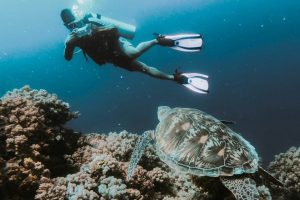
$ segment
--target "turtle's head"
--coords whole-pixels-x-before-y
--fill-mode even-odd
[[[159,106],[158,109],[157,113],[159,121],[161,121],[166,117],[169,110],[171,110],[171,108],[167,106]]]

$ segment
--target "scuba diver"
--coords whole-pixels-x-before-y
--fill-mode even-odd
[[[81,49],[87,61],[89,56],[97,64],[102,65],[106,63],[110,63],[114,65],[130,71],[137,71],[162,80],[169,80],[174,81],[182,85],[195,92],[204,94],[208,94],[208,76],[197,73],[181,73],[176,70],[174,74],[167,74],[136,59],[152,47],[158,45],[172,48],[179,51],[192,52],[199,51],[202,46],[202,38],[200,34],[162,35],[157,34],[155,39],[143,42],[135,47],[126,39],[131,39],[134,37],[135,27],[116,20],[92,13],[85,14],[82,18],[77,18],[70,9],[63,9],[61,12],[61,17],[65,26],[69,29],[70,33],[65,43],[65,47],[64,56],[67,61],[71,60],[73,56],[76,47]]]

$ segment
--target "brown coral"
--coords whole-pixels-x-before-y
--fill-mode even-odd
[[[73,189],[67,188],[65,198],[70,199],[81,196],[84,190],[85,195],[90,194],[93,196],[86,196],[86,198],[93,199],[97,194],[101,200],[112,199],[175,199],[206,199],[206,194],[202,193],[202,189],[197,186],[186,176],[175,174],[160,161],[157,158],[152,145],[148,146],[147,153],[143,157],[144,162],[137,166],[136,172],[130,181],[126,180],[129,159],[135,143],[138,136],[134,134],[130,134],[124,130],[120,134],[115,133],[111,133],[107,135],[101,134],[92,134],[84,136],[81,140],[86,144],[77,150],[69,159],[76,163],[81,165],[80,171],[74,174],[61,179],[56,179],[52,180],[51,184],[46,184],[46,188],[44,183],[39,189],[39,193],[35,198],[46,199],[54,196],[53,191],[55,192],[55,188],[62,188],[63,184],[69,186],[71,185]],[[46,189],[53,192],[47,196],[48,192],[42,191]],[[58,190],[57,197],[62,194],[61,190]],[[78,177],[77,182],[71,177]],[[86,159],[78,159],[80,155]],[[146,161],[153,164],[144,164]],[[40,198],[42,193],[44,198]],[[156,167],[151,168],[152,165]],[[115,143],[111,141],[116,141]]]
[[[35,192],[39,185],[42,176],[46,177],[50,177],[50,170],[52,175],[59,174],[62,168],[67,168],[65,163],[64,154],[71,153],[76,145],[77,135],[62,126],[66,122],[76,117],[78,113],[72,113],[68,104],[59,100],[56,95],[47,93],[45,90],[31,90],[29,86],[9,92],[0,100],[0,148],[1,152],[0,159],[0,167],[1,182],[6,191],[13,196],[16,195],[24,196],[28,198],[34,196]],[[4,166],[3,162],[7,163]]]
[[[66,194],[67,190],[66,181],[65,179],[60,177],[52,179],[46,177],[42,177],[40,181],[40,185],[37,191],[37,193],[35,197],[36,199],[45,200],[62,200],[66,199]]]
[[[288,151],[275,156],[275,160],[270,163],[269,167],[269,171],[284,184],[284,187],[288,190],[284,192],[278,192],[278,188],[274,187],[273,188],[273,192],[276,193],[276,196],[281,196],[277,198],[280,199],[300,199],[300,147],[296,148],[297,147],[291,147]],[[286,194],[285,196],[283,195]]]

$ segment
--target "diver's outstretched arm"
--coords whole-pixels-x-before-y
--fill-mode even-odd
[[[135,59],[142,55],[145,52],[158,43],[157,39],[152,40],[143,42],[142,42],[135,47],[134,47],[131,45],[126,44],[126,42],[123,46],[123,49],[124,51],[130,58]]]
[[[156,68],[148,66],[145,64],[139,61],[133,60],[135,61],[132,61],[130,66],[129,68],[125,68],[131,71],[138,71],[146,74],[155,78],[157,78],[163,80],[174,80],[174,75],[168,74],[165,73],[160,71]]]
[[[74,50],[77,44],[78,38],[71,34],[66,41],[65,44],[64,56],[66,60],[70,61],[71,60],[73,56]]]

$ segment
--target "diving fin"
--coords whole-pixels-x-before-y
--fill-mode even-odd
[[[208,92],[209,85],[207,80],[208,78],[208,76],[203,74],[195,73],[179,73],[181,74],[177,74],[173,75],[175,76],[174,80],[187,88],[197,93],[203,94],[207,94],[209,91]]]
[[[156,38],[158,41],[160,45],[165,46],[171,47],[171,48],[179,51],[190,52],[196,52],[201,50],[203,42],[202,37],[200,34],[186,34],[170,35],[166,35],[154,34],[157,36]]]

